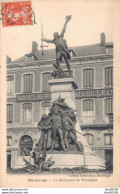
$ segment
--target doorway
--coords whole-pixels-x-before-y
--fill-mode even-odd
[[[19,143],[20,149],[20,156],[29,156],[30,155],[30,151],[32,151],[33,145],[33,141],[31,137],[27,135],[23,135],[25,136],[22,136]]]
[[[11,154],[7,154],[7,168],[11,168]]]
[[[105,154],[106,166],[106,170],[110,171],[113,170],[113,150],[111,149],[109,150],[105,150]]]

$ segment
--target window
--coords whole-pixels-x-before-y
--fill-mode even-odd
[[[113,112],[113,98],[107,98],[109,99],[105,99],[105,114],[112,114]]]
[[[86,134],[84,135],[87,141],[87,142],[89,145],[93,145],[93,135],[89,134]]]
[[[105,69],[105,86],[113,85],[113,67],[108,67],[106,68]]]
[[[27,61],[32,61],[33,60],[33,56],[27,56]]]
[[[12,123],[13,121],[13,105],[11,104],[7,104],[7,123]]]
[[[32,54],[27,54],[29,55],[25,55],[25,61],[33,61],[33,57],[34,58]]]
[[[12,137],[11,136],[7,136],[7,146],[11,146],[12,144]]]
[[[109,115],[109,124],[113,125],[113,113],[112,113],[110,114]]]
[[[24,103],[23,106],[23,122],[32,122],[32,104],[30,103]]]
[[[42,102],[42,114],[47,114],[48,116],[51,106],[51,102]]]
[[[23,156],[29,156],[30,155],[30,151],[32,151],[33,143],[33,141],[31,137],[27,135],[23,135],[25,136],[22,136],[19,143],[20,145],[20,155]]]
[[[106,53],[113,53],[113,46],[107,46],[106,49]]]
[[[50,91],[50,85],[48,84],[48,80],[52,79],[51,78],[51,73],[43,73],[42,75],[42,79],[43,83],[42,86],[42,90],[43,92]]]
[[[94,83],[94,70],[92,69],[86,69],[84,70],[83,71],[83,86],[84,88],[89,87],[93,87]]]
[[[23,92],[26,93],[32,93],[33,83],[33,75],[31,74],[25,74],[23,77]]]
[[[94,104],[92,99],[86,99],[88,100],[83,100],[83,111],[94,111]]]
[[[14,76],[7,76],[7,94],[13,94],[14,92]]]
[[[113,145],[113,134],[106,134],[104,135],[105,141],[105,145]]]

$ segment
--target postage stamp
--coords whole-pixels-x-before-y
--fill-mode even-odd
[[[33,10],[31,6],[31,1],[22,1],[18,2],[11,2],[1,3],[1,7],[2,23],[3,27],[11,26],[28,25],[33,25],[35,22],[35,15]]]

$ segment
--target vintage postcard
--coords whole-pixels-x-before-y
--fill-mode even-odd
[[[120,20],[120,1],[115,1],[111,0],[105,1],[92,0],[88,1],[76,0],[50,0],[2,0],[0,3],[0,26],[1,30],[0,39],[0,60],[1,68],[0,121],[0,187],[23,187],[27,188],[32,187],[114,187],[120,187],[120,132],[119,127],[120,121],[119,108],[120,58],[119,52],[120,46],[119,42]]]

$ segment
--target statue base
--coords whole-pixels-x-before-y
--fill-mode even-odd
[[[47,154],[47,158],[46,159],[52,158],[52,161],[55,161],[54,165],[50,168],[71,168],[82,167],[88,169],[105,169],[105,165],[103,161],[103,163],[101,163],[101,158],[97,157],[99,156],[90,155],[86,155],[79,153],[73,153],[75,152],[71,153],[67,152],[66,153]],[[95,160],[96,158],[96,162]]]
[[[53,79],[48,81],[49,85],[50,83],[51,89],[51,97],[52,101],[53,101],[59,98],[59,97],[64,98],[66,103],[72,108],[75,110],[76,109],[75,104],[75,89],[77,89],[78,88],[76,82],[75,84],[74,78],[63,78],[61,79]]]
[[[105,161],[99,157],[94,155],[86,154],[85,156],[83,153],[76,151],[77,152],[70,151],[72,152],[58,151],[48,152],[47,155],[46,159],[47,161],[50,157],[52,161],[55,161],[54,165],[50,168],[79,168],[79,167],[87,169],[105,169]],[[26,167],[25,162],[24,160],[25,158],[32,166],[34,163],[34,159],[29,156],[24,156],[24,158],[23,160],[23,157],[18,157],[18,159],[16,165],[14,167],[15,169],[22,168]]]

